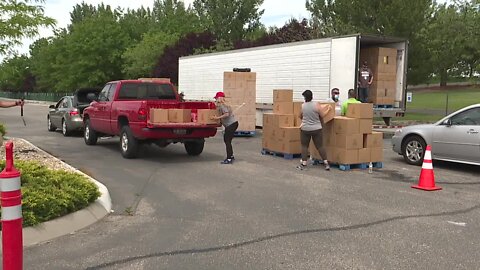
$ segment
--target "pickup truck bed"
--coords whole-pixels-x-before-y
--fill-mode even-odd
[[[149,143],[154,143],[162,147],[166,146],[172,143],[184,143],[188,155],[198,155],[203,151],[204,139],[216,135],[219,124],[208,125],[194,122],[155,124],[150,122],[150,109],[188,109],[194,115],[198,109],[215,109],[215,104],[211,102],[181,102],[172,84],[164,81],[123,80],[107,83],[98,97],[94,99],[90,106],[84,110],[84,123],[85,127],[84,138],[87,145],[96,145],[98,136],[120,136],[120,148],[122,155],[126,158],[133,158],[137,156],[139,145]]]

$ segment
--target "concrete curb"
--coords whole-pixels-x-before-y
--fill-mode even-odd
[[[23,245],[26,247],[49,241],[55,238],[65,235],[72,234],[81,229],[93,224],[107,216],[112,210],[111,198],[108,190],[106,186],[91,177],[68,164],[53,156],[52,157],[73,170],[74,171],[85,176],[91,181],[96,184],[99,189],[101,196],[96,201],[86,208],[59,218],[45,222],[36,226],[23,228]],[[21,139],[39,151],[48,155],[52,156],[25,139]]]

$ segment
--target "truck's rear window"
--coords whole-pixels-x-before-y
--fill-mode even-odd
[[[176,97],[173,87],[169,84],[149,83],[144,82],[140,83],[123,83],[119,93],[118,99],[125,99],[132,100],[130,99],[147,100],[166,99],[170,99],[174,100]]]

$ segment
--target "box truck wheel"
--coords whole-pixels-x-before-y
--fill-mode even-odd
[[[385,121],[386,126],[390,126],[391,121],[391,117],[383,117],[384,123]]]
[[[201,154],[203,152],[204,146],[205,141],[202,139],[203,140],[189,141],[188,141],[184,143],[186,151],[190,156],[197,156]]]

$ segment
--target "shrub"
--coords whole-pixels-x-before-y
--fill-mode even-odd
[[[23,227],[31,226],[66,215],[86,207],[100,196],[97,186],[83,175],[77,173],[60,170],[52,170],[36,162],[16,160],[14,165],[22,174],[21,181],[22,197]],[[5,161],[1,161],[0,166],[3,171],[5,165]]]

